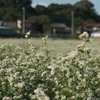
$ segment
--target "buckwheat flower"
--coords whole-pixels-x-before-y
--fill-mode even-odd
[[[47,74],[47,71],[45,71],[40,75],[43,76]]]
[[[93,98],[93,97],[88,97],[87,100],[96,100],[96,99]],[[99,100],[97,99],[97,100]]]
[[[77,56],[78,54],[78,52],[76,51],[71,51],[73,52],[69,53],[70,58],[73,58]]]
[[[42,88],[38,88],[34,90],[34,93],[39,94],[39,93],[44,94],[44,91],[43,93]]]
[[[0,73],[4,72],[6,70],[4,69],[0,69]]]
[[[46,41],[46,39],[44,38],[42,38],[43,43],[47,42]]]
[[[93,95],[92,90],[89,88],[86,90],[89,97],[92,97]]]
[[[29,72],[35,72],[35,69],[31,68],[30,67]]]
[[[80,96],[80,97],[84,97],[85,95],[85,93],[81,93]]]
[[[100,92],[100,88],[98,87],[96,90],[96,92]]]
[[[69,78],[68,81],[68,85],[70,88],[73,80],[72,79],[72,78]]]
[[[12,82],[10,82],[10,86],[13,86],[14,83]]]
[[[34,41],[33,41],[30,39],[28,39],[28,44],[29,42],[30,46],[33,46]]]
[[[57,68],[59,68],[59,66],[53,65],[49,66],[46,68],[51,69],[51,75],[54,75],[56,67]]]
[[[71,99],[76,100],[77,100],[76,96],[72,96]]]
[[[59,95],[58,94],[54,97],[58,100],[59,99]]]
[[[100,80],[100,73],[98,73],[98,77]]]
[[[86,80],[86,79],[82,79],[82,80],[85,84]]]
[[[17,95],[12,98],[14,99],[21,99],[22,95]]]
[[[7,78],[9,82],[13,81],[13,77],[7,77]]]
[[[31,100],[35,100],[36,99],[36,95],[31,95],[30,94]]]
[[[23,88],[25,86],[24,82],[16,84],[14,86],[19,88]]]
[[[0,48],[4,48],[8,45],[6,44],[3,45],[2,44]]]
[[[68,79],[70,75],[70,71],[67,71],[66,75],[67,77]]]
[[[43,43],[46,43],[46,39],[48,38],[48,34],[47,36],[42,38]]]
[[[7,96],[3,97],[3,99],[1,100],[13,100],[9,97],[5,97]]]
[[[78,93],[77,92],[76,97],[80,97],[80,94]]]
[[[38,88],[34,90],[35,96],[34,94],[33,98],[37,98],[39,100],[50,100],[50,99],[44,92],[42,88]]]
[[[82,76],[79,71],[76,71],[76,74],[78,78],[79,80]]]
[[[18,76],[19,72],[15,72],[13,75],[13,77],[17,78],[16,77]]]
[[[55,69],[52,69],[51,71],[51,75],[54,75],[55,71]]]
[[[78,45],[77,48],[78,50],[79,48],[79,50],[84,48],[85,47],[85,43],[82,43]]]
[[[42,53],[37,53],[35,56],[39,59],[41,59],[45,57],[46,56]]]
[[[31,78],[30,76],[30,80],[33,80],[34,79],[33,75]]]
[[[28,38],[28,35],[25,35],[25,38]]]
[[[88,74],[86,73],[85,72],[84,77],[88,77]]]
[[[84,38],[88,38],[89,36],[90,35],[86,32],[83,32],[79,37],[80,39]]]
[[[86,64],[85,63],[84,61],[79,61],[78,64],[80,68],[84,68],[82,67]]]
[[[76,88],[78,91],[80,87],[78,86],[76,86]]]
[[[86,52],[90,52],[91,50],[91,48],[85,47],[84,50]]]
[[[66,98],[66,96],[62,96],[61,100],[65,100]]]
[[[30,31],[26,33],[26,35],[30,35]]]

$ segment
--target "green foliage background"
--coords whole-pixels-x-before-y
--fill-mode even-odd
[[[71,13],[73,10],[74,14],[74,18],[75,24],[74,22],[75,31],[77,30],[82,31],[84,26],[84,25],[93,23],[97,23],[100,22],[100,17],[94,8],[94,4],[87,0],[81,0],[73,5],[69,4],[55,4],[53,3],[51,4],[47,7],[40,5],[38,5],[34,8],[31,7],[32,1],[30,0],[0,0],[0,20],[9,21],[16,21],[18,19],[22,19],[23,15],[21,14],[23,13],[22,8],[25,7],[26,17],[26,19],[32,19],[37,21],[38,30],[42,33],[50,33],[51,31],[49,27],[51,23],[64,23],[68,26],[71,27]],[[34,1],[33,2],[34,4]]]

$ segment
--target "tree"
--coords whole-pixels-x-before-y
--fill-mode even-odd
[[[48,10],[51,12],[55,12],[55,11],[59,10],[59,4],[55,4],[53,3],[48,6]]]
[[[47,13],[47,8],[46,7],[41,5],[37,5],[35,8],[38,15]]]
[[[18,19],[22,19],[22,15],[23,17],[22,12],[23,12],[22,9],[24,6],[26,14],[26,18],[27,18],[33,14],[36,14],[35,10],[33,10],[35,9],[31,7],[32,0],[0,0],[0,12],[1,10],[0,15],[0,19],[4,19],[2,20],[6,21],[4,20],[8,21],[12,21],[10,20],[14,21]],[[2,12],[3,11],[5,12]]]
[[[74,6],[79,8],[86,9],[93,9],[94,5],[94,4],[87,0],[81,0],[74,5]]]
[[[37,21],[37,25],[38,29],[37,30],[42,33],[45,33],[50,34],[51,32],[51,24],[50,26],[51,22],[51,21],[48,15],[39,15],[37,16],[32,16],[28,19],[36,20]]]

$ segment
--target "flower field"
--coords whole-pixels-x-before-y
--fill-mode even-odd
[[[89,33],[85,32],[79,36],[80,40],[53,40],[47,39],[47,37],[42,38],[42,40],[38,39],[29,39],[27,38],[29,34],[25,34],[27,39],[0,39],[0,100],[100,100],[100,51],[99,53],[100,47],[100,40],[92,40],[92,41],[88,38],[88,34]]]

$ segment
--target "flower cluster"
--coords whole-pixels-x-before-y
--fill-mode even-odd
[[[88,38],[89,36],[90,35],[86,32],[84,32],[79,36],[80,40],[82,38]]]
[[[30,36],[30,31],[26,33],[25,38],[28,38],[29,34]]]
[[[61,56],[56,58],[52,53],[47,47],[47,45],[46,41],[47,37],[46,37],[42,39],[43,41],[43,47],[40,47],[36,45],[35,44],[31,39],[28,40],[29,44],[28,49],[24,49],[20,47],[12,45],[5,45],[1,46],[0,51],[1,56],[0,57],[0,100],[82,100],[100,100],[100,61],[93,54],[92,56],[91,50],[88,46],[86,41],[82,44],[77,46],[77,49],[69,53],[65,56]],[[87,38],[88,36],[86,32],[80,35],[81,38]],[[28,36],[31,33],[27,33]]]

